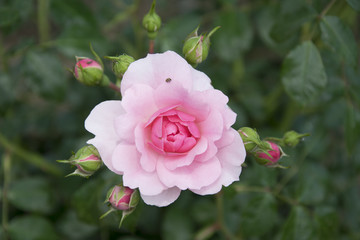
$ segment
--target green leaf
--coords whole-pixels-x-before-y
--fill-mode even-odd
[[[339,218],[338,214],[335,209],[331,207],[321,206],[315,209],[315,220],[317,224],[317,230],[319,237],[319,239],[334,240],[335,240],[339,239],[338,235],[339,229]]]
[[[359,11],[360,11],[360,0],[347,0],[347,2],[354,10]]]
[[[283,240],[301,240],[318,239],[315,237],[314,239],[313,226],[313,221],[312,219],[303,207],[297,206],[296,206],[292,208],[290,215],[285,223],[285,224],[280,234],[280,239]]]
[[[75,208],[78,218],[86,223],[93,224],[97,223],[99,218],[101,214],[99,207],[100,205],[104,205],[103,202],[105,198],[105,194],[104,196],[101,195],[104,185],[101,179],[97,178],[87,180],[83,186],[76,191],[72,199],[72,203]]]
[[[240,225],[245,236],[260,236],[265,234],[271,230],[277,224],[278,220],[277,210],[276,205],[276,201],[271,194],[266,193],[264,194],[259,194],[252,198],[246,206],[243,206],[243,211],[241,214],[241,221]]]
[[[216,207],[214,201],[210,201],[210,200],[206,198],[202,198],[192,204],[192,207],[191,214],[194,220],[199,224],[203,226],[207,224],[213,223],[216,219],[217,215],[216,211],[213,210],[217,208]]]
[[[189,214],[184,214],[184,211],[178,208],[174,208],[167,209],[167,210],[164,221],[163,222],[163,239],[166,240],[184,240],[193,239],[192,234],[193,236],[193,228],[192,230],[193,225]]]
[[[272,6],[267,6],[260,10],[256,19],[256,23],[259,34],[263,42],[269,47],[273,49],[282,54],[285,54],[297,44],[300,35],[299,32],[295,32],[282,42],[278,42],[273,39],[270,34],[276,22],[276,19],[279,14],[278,9]]]
[[[47,98],[54,99],[60,99],[64,96],[66,84],[65,68],[56,55],[46,52],[42,52],[30,51],[26,56],[25,66],[26,70],[25,77],[28,77],[30,81],[28,81],[29,87],[35,92],[42,95]]]
[[[19,16],[18,17],[18,12],[14,9],[12,9],[8,7],[0,7],[0,27],[8,26],[12,24],[18,20]]]
[[[252,42],[253,36],[253,31],[249,21],[248,16],[240,11],[230,10],[232,11],[223,11],[215,21],[215,26],[221,26],[221,29],[219,29],[218,33],[213,36],[212,40],[215,51],[221,59],[231,61],[240,58],[241,54],[250,48]]]
[[[283,63],[282,68],[282,82],[288,95],[296,101],[300,103],[305,104],[315,98],[325,86],[327,82],[327,78],[319,51],[313,43],[309,41],[307,41],[298,46],[287,55]]]
[[[327,187],[326,189],[328,179],[328,175],[326,170],[320,165],[315,163],[313,164],[303,165],[298,175],[299,177],[297,181],[296,194],[296,199],[300,202],[304,204],[319,204],[326,200]]]
[[[57,224],[58,227],[61,231],[66,237],[66,239],[84,239],[89,238],[97,231],[98,227],[94,225],[92,225],[82,222],[78,219],[74,211],[70,211],[65,214]]]
[[[352,66],[356,66],[358,61],[358,48],[353,34],[350,28],[342,22],[338,17],[334,16],[326,16],[322,18],[320,25],[322,40],[331,48],[333,49],[335,53],[347,63]]]
[[[11,204],[20,209],[26,211],[48,214],[52,212],[55,206],[55,202],[51,193],[51,188],[47,179],[38,177],[32,177],[19,180],[12,182],[9,192],[8,197]]]
[[[25,215],[27,216],[22,216],[11,220],[9,224],[9,234],[12,240],[55,240],[59,239],[51,223],[46,219],[42,217],[33,215]]]
[[[347,151],[351,154],[354,150],[356,145],[358,142],[360,138],[360,115],[354,107],[350,105],[347,108],[345,123],[345,139]]]
[[[293,36],[295,32],[298,32],[303,24],[312,20],[317,16],[316,11],[308,5],[305,5],[301,7],[284,15],[279,18],[278,19],[273,26],[270,32],[270,36],[277,42],[283,42],[287,40]]]

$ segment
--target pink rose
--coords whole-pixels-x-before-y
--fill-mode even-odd
[[[208,77],[203,73],[191,67],[184,59],[174,52],[169,51],[162,54],[149,54],[144,58],[131,63],[124,75],[121,84],[121,92],[123,97],[121,101],[106,101],[101,103],[94,108],[85,122],[85,128],[96,136],[87,142],[93,144],[98,150],[105,165],[112,171],[123,176],[123,184],[133,189],[138,188],[145,203],[158,206],[164,206],[168,205],[177,199],[181,191],[188,189],[200,195],[213,194],[219,192],[223,186],[227,186],[238,180],[246,154],[240,135],[230,126],[236,121],[236,114],[227,106],[228,98],[220,91],[213,88]]]

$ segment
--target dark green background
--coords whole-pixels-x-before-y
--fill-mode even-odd
[[[320,239],[360,239],[360,121],[359,22],[360,0],[269,0],[157,1],[157,11],[163,21],[155,46],[156,53],[171,49],[181,54],[183,39],[200,24],[200,31],[208,31],[220,24],[221,29],[213,35],[211,48],[208,59],[197,67],[212,79],[213,85],[229,96],[229,105],[238,115],[235,128],[247,126],[256,128],[262,137],[281,137],[284,131],[293,130],[312,133],[294,149],[283,149],[289,156],[282,159],[283,165],[292,166],[288,169],[271,169],[257,165],[251,158],[247,159],[240,181],[223,190],[224,212],[219,213],[214,196],[201,197],[186,190],[175,203],[165,208],[150,207],[142,203],[121,229],[117,228],[119,217],[113,214],[99,222],[99,216],[108,209],[103,203],[106,191],[120,179],[104,167],[89,179],[63,176],[75,170],[54,161],[67,158],[93,136],[84,129],[84,120],[95,105],[104,100],[120,98],[111,89],[82,86],[65,68],[73,68],[76,56],[92,57],[89,48],[90,41],[100,56],[126,53],[136,58],[145,57],[148,46],[147,36],[141,25],[142,17],[150,7],[152,1],[90,0],[0,0],[0,155],[2,163],[11,162],[10,166],[1,165],[1,202],[8,202],[8,209],[1,209],[6,230],[0,229],[0,239],[28,240],[77,239],[120,239],[124,240],[159,239],[179,240],[192,239],[227,239],[216,223],[223,219],[230,232],[239,239],[281,239],[285,240]],[[110,62],[104,60],[107,74],[114,80]]]

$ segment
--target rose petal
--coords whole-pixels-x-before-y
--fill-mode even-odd
[[[111,154],[114,149],[119,138],[115,131],[114,124],[114,120],[117,116],[125,113],[121,101],[106,101],[97,105],[91,112],[85,121],[85,129],[95,135],[94,138],[88,141],[89,144],[93,144],[97,149],[104,163],[111,171],[121,174],[121,172],[115,170],[111,162]]]
[[[172,203],[179,197],[181,190],[175,187],[173,187],[165,190],[159,194],[158,195],[150,196],[142,194],[141,195],[142,198],[146,204],[150,205],[154,205],[159,207],[163,207],[168,205]]]
[[[221,166],[219,161],[215,156],[214,158],[205,162],[200,163],[196,162],[192,162],[192,164],[184,167],[178,168],[172,171],[166,168],[163,161],[159,160],[157,166],[157,172],[160,179],[162,183],[168,187],[177,187],[183,190],[190,188],[191,189],[199,189],[203,187],[212,184],[220,176],[221,172]]]
[[[223,131],[223,120],[222,116],[218,111],[214,110],[212,111],[211,111],[208,117],[205,121],[200,122],[197,124],[200,130],[202,136],[204,136],[212,140],[213,141],[215,141],[221,138]]]
[[[113,153],[112,162],[115,169],[123,172],[123,180],[124,186],[127,186],[133,189],[138,188],[141,193],[147,195],[156,195],[162,192],[166,188],[160,181],[156,173],[150,173],[143,170],[140,166],[138,161],[140,157],[134,145],[123,145],[119,144],[115,149]]]
[[[149,134],[145,131],[147,130],[142,127],[142,125],[140,125],[135,128],[135,139],[136,149],[140,152],[141,156],[139,161],[142,168],[144,170],[148,172],[154,172],[155,170],[158,157],[158,153],[154,152],[153,147],[154,146],[159,149],[160,152],[164,151],[163,150],[163,142],[159,143],[160,144],[159,146],[155,145],[151,146],[145,142],[149,139]]]
[[[157,88],[160,84],[165,83],[170,85],[173,83],[178,83],[182,85],[185,89],[191,90],[192,86],[192,69],[190,65],[180,56],[176,53],[172,51],[168,51],[161,54],[148,54],[146,58],[138,60],[130,64],[130,65],[124,75],[121,85],[121,90],[122,94],[129,88],[136,84],[145,84],[153,88]],[[165,82],[169,78],[172,80],[169,82]]]
[[[158,106],[155,104],[153,94],[153,89],[147,85],[143,84],[133,84],[132,87],[125,91],[123,95],[122,103],[123,107],[127,113],[133,115],[135,120],[140,121],[147,121],[152,114],[158,110]]]
[[[239,134],[236,130],[232,129],[228,130],[231,131],[234,137],[234,139],[233,143],[222,148],[218,150],[217,157],[223,162],[225,161],[235,166],[241,166],[241,165],[245,160],[246,155],[246,151],[242,140]]]
[[[209,89],[213,89],[213,86],[211,85],[211,81],[209,77],[207,75],[202,72],[195,69],[192,69],[191,73],[192,73],[193,86],[193,90],[200,91],[204,91]]]
[[[246,154],[244,146],[243,146],[241,138],[237,132],[233,129],[231,129],[232,133],[234,136],[234,140],[232,144],[226,146],[219,150],[218,154],[216,156],[220,159],[221,167],[222,171],[220,176],[213,184],[204,187],[200,189],[189,189],[197,194],[201,195],[214,194],[220,191],[223,186],[227,186],[234,182],[239,180],[239,177],[242,169],[241,164],[244,162]]]
[[[195,161],[202,162],[206,161],[213,158],[216,154],[218,150],[218,148],[212,141],[208,141],[208,145],[207,149],[204,153],[200,154],[195,157]]]
[[[203,153],[207,150],[208,145],[207,141],[208,142],[206,138],[200,138],[197,143],[188,153],[184,153],[184,154],[176,156],[176,155],[171,156],[167,155],[163,157],[160,157],[162,160],[165,166],[170,170],[174,170],[177,168],[187,166],[191,164],[194,160],[195,156],[199,155]]]

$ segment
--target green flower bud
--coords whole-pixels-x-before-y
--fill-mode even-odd
[[[249,152],[255,151],[258,146],[262,144],[262,142],[256,130],[248,127],[242,127],[244,128],[240,128],[238,131],[243,141],[246,151]]]
[[[85,85],[93,86],[94,85],[98,85],[101,81],[103,74],[103,70],[101,65],[95,61],[89,58],[87,58],[77,57],[77,62],[75,66],[74,73],[75,78]]]
[[[189,35],[185,40],[185,42],[183,48],[183,53],[188,63],[194,66],[204,61],[207,57],[209,52],[210,44],[210,39],[211,35],[217,31],[220,27],[219,26],[215,28],[207,35],[202,33],[199,37],[197,32],[199,27],[198,27],[191,33]]]
[[[102,163],[100,156],[97,150],[94,146],[90,145],[89,145],[80,149],[68,160],[60,160],[57,162],[65,163],[69,163],[77,167],[77,169],[72,173],[66,176],[78,175],[76,176],[88,177],[92,175],[101,167]]]
[[[113,61],[113,72],[115,73],[116,77],[121,79],[131,63],[135,61],[135,59],[128,55],[124,54],[116,57],[104,57]]]
[[[148,34],[148,36],[150,39],[154,39],[156,37],[158,29],[160,28],[161,24],[161,18],[157,15],[155,11],[155,7],[156,1],[154,0],[151,7],[149,11],[144,17],[142,23],[143,27],[147,30]]]
[[[108,203],[111,209],[104,214],[99,218],[101,219],[105,217],[110,213],[116,211],[122,211],[122,217],[119,224],[119,227],[121,227],[122,223],[126,217],[130,215],[135,209],[139,202],[140,197],[137,189],[134,190],[119,184],[120,185],[116,185],[109,190],[106,198],[105,203]]]
[[[137,190],[134,190],[127,187],[125,187],[121,185],[116,185],[108,191],[106,202],[110,203],[110,205],[114,208],[118,210],[131,210],[136,207],[139,201],[139,194]]]
[[[305,137],[311,135],[307,133],[303,134],[300,134],[294,131],[289,131],[284,134],[283,139],[284,144],[290,147],[295,147],[300,141],[302,139]]]

